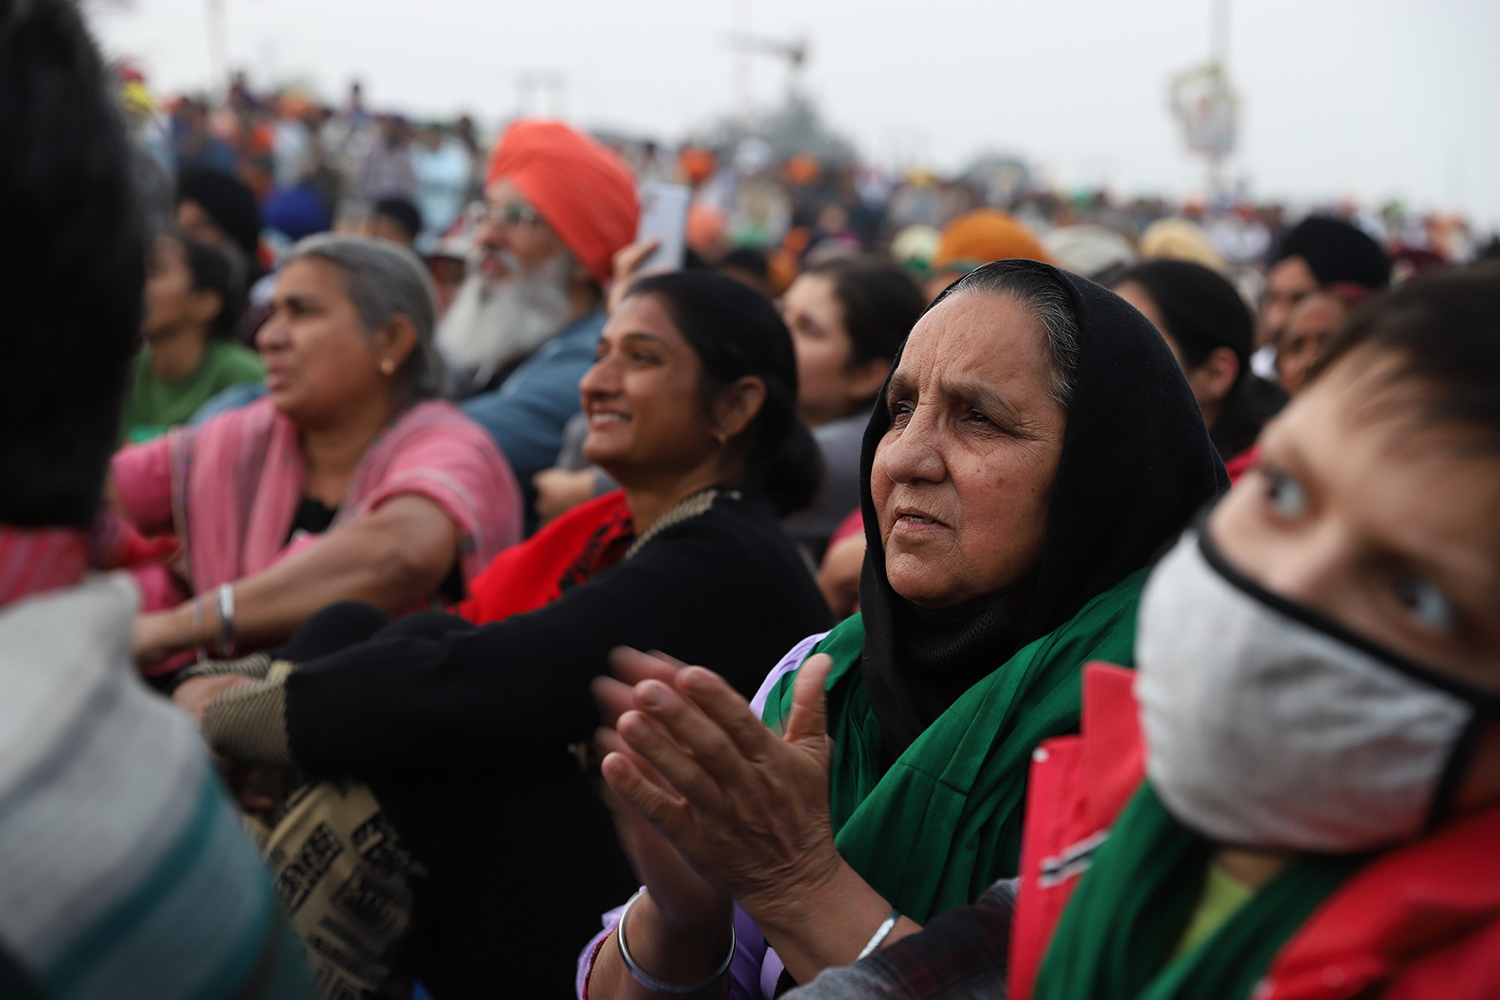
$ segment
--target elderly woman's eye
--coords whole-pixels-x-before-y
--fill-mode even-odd
[[[1285,517],[1299,517],[1305,514],[1307,509],[1307,500],[1304,488],[1298,480],[1284,473],[1271,469],[1264,469],[1264,475],[1266,483],[1265,492],[1266,500],[1276,513]]]
[[[1440,588],[1428,581],[1414,578],[1395,581],[1394,588],[1398,600],[1407,611],[1412,620],[1422,627],[1434,631],[1450,631],[1457,623],[1457,614],[1452,603]]]

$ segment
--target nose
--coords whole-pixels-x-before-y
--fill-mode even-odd
[[[579,386],[580,396],[585,402],[592,397],[607,396],[619,392],[619,370],[607,354],[598,358],[585,372],[580,380]]]
[[[1254,561],[1258,564],[1251,574],[1269,591],[1291,602],[1315,609],[1336,619],[1341,618],[1343,597],[1351,592],[1348,583],[1354,569],[1349,548],[1335,524],[1323,524],[1292,536],[1264,544]]]
[[[255,345],[262,354],[285,346],[287,342],[287,336],[286,325],[277,312],[273,311],[257,331],[255,335]]]
[[[506,239],[507,227],[486,215],[481,219],[476,227],[474,239],[477,245],[490,250],[502,249],[506,247]]]
[[[946,476],[946,464],[940,430],[935,413],[929,413],[929,409],[918,405],[905,426],[890,435],[882,450],[882,463],[885,473],[892,481],[904,484],[918,481],[941,482]]]

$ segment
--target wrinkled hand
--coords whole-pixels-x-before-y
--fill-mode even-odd
[[[172,694],[172,701],[191,715],[197,725],[201,728],[204,714],[213,701],[223,692],[245,684],[256,683],[252,678],[236,674],[225,674],[212,676],[190,677],[179,685]]]
[[[662,832],[695,870],[732,895],[752,914],[792,906],[836,877],[843,863],[834,845],[828,806],[829,741],[826,730],[824,685],[833,661],[825,655],[814,655],[799,670],[785,736],[777,738],[751,710],[745,700],[723,679],[699,666],[680,669],[669,679],[658,676],[637,682],[632,691],[633,708],[620,714],[615,728],[634,755],[611,755],[604,773],[611,788]]]
[[[659,240],[653,238],[632,243],[615,253],[612,259],[612,278],[607,301],[607,314],[613,314],[620,301],[635,279],[642,276],[640,272],[641,264],[659,247]]]
[[[667,794],[672,786],[648,764],[633,752],[613,728],[599,728],[595,737],[606,785],[604,798],[613,818],[618,837],[639,880],[647,887],[654,903],[669,924],[679,930],[696,930],[728,917],[730,898],[698,875],[654,825],[629,802],[614,793],[610,776],[628,762],[634,770]],[[662,654],[646,654],[623,648],[615,650],[610,658],[617,675],[634,683],[654,679],[670,682],[683,665]],[[621,714],[632,709],[632,684],[601,676],[593,682],[593,692],[606,726],[613,726]]]
[[[595,486],[595,474],[592,467],[574,471],[555,467],[540,471],[533,476],[532,482],[537,494],[535,509],[541,523],[546,523],[593,497]]]

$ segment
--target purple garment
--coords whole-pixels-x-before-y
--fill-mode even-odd
[[[771,1000],[784,966],[774,950],[769,948],[763,936],[749,916],[736,903],[734,910],[736,949],[730,970],[731,982],[731,1000]],[[771,691],[781,678],[797,669],[827,632],[812,635],[796,644],[773,668],[749,704],[753,712],[761,714]],[[602,915],[603,930],[589,941],[580,954],[575,982],[576,996],[582,1000],[594,957],[601,941],[618,925],[624,909],[623,904]]]

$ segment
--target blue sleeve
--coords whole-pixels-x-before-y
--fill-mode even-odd
[[[266,395],[268,391],[263,381],[259,382],[246,382],[229,386],[207,400],[194,414],[190,421],[191,425],[199,425],[221,413],[247,405]]]
[[[596,340],[601,324],[589,323],[568,331],[546,344],[512,373],[499,388],[460,403],[463,410],[489,432],[509,463],[530,502],[533,496],[531,477],[554,464],[561,449],[565,425],[580,408],[578,382],[594,361]]]

